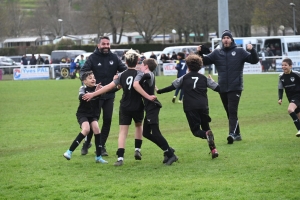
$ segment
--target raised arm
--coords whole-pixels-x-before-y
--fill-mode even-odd
[[[107,92],[115,88],[116,86],[116,85],[113,80],[110,84],[106,85],[100,89],[92,93],[87,93],[82,96],[82,99],[88,101],[90,101],[93,97],[98,96]]]

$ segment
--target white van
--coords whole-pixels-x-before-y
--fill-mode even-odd
[[[173,52],[175,52],[177,54],[179,52],[187,52],[188,54],[193,53],[197,51],[197,46],[195,45],[193,46],[174,46],[166,47],[161,53],[161,54],[165,54],[165,55],[169,54],[171,57]]]

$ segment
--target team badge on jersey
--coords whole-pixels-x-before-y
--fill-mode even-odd
[[[233,55],[231,56],[235,56],[236,54],[236,52],[234,50],[231,54]]]
[[[113,65],[114,62],[112,60],[108,62],[111,64],[109,65]]]
[[[296,78],[292,77],[290,79],[293,83],[295,79]]]

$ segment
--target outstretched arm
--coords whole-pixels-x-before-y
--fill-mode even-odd
[[[133,86],[136,91],[140,93],[143,97],[151,101],[153,101],[157,98],[156,97],[155,95],[150,95],[144,91],[139,82],[140,81],[134,81],[134,82]]]
[[[105,93],[115,88],[116,86],[117,85],[113,82],[111,82],[111,83],[94,92],[92,93],[87,93],[84,95],[82,97],[83,100],[89,101],[94,97]]]
[[[162,89],[158,89],[156,92],[159,94],[166,93],[172,91],[176,89],[174,85],[172,83],[171,85]]]

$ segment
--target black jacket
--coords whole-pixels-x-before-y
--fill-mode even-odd
[[[220,93],[223,93],[233,91],[243,91],[243,75],[244,63],[247,62],[253,64],[258,63],[259,59],[256,50],[252,48],[253,49],[249,52],[245,50],[241,47],[236,46],[235,42],[232,42],[231,46],[227,48],[222,47],[221,49],[216,49],[209,54],[203,57],[203,65],[207,65],[214,64],[218,72],[218,83],[220,87]],[[203,51],[201,46],[201,52],[198,52],[198,54],[203,55],[202,51]]]
[[[89,71],[93,71],[94,74],[96,79],[96,84],[100,83],[104,86],[112,82],[113,80],[114,75],[127,69],[127,68],[118,57],[117,55],[110,52],[108,53],[101,53],[97,47],[94,52],[90,55],[88,59],[83,66],[80,71],[80,77],[84,72]],[[102,99],[109,98],[113,98],[115,97],[115,93],[116,89],[105,94],[100,97]]]

